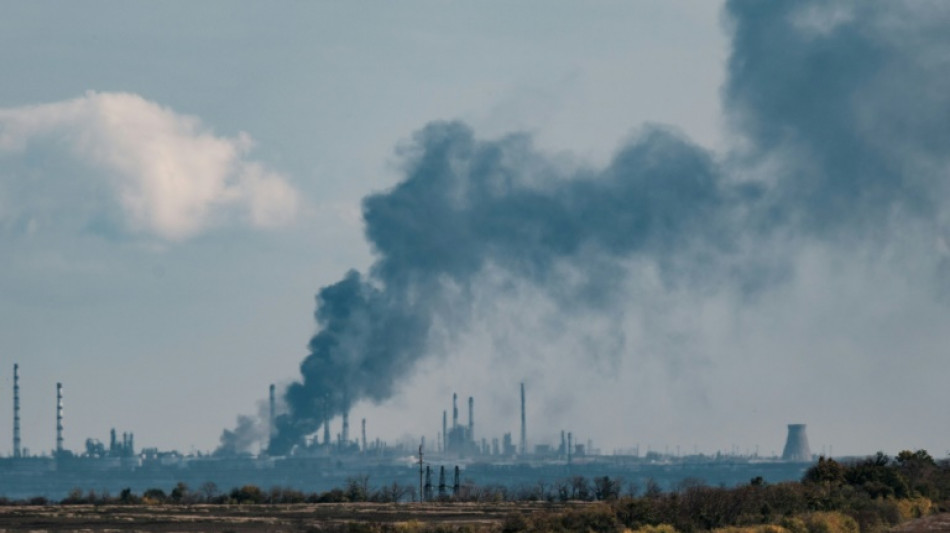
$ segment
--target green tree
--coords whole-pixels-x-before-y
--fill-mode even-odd
[[[344,491],[346,500],[352,502],[366,502],[369,498],[369,475],[360,475],[348,478],[346,482],[346,487]]]
[[[212,481],[207,481],[201,485],[200,490],[205,500],[210,503],[218,494],[219,492],[218,486]]]
[[[621,479],[612,479],[608,476],[594,477],[594,495],[596,500],[616,500],[620,495],[622,483]]]
[[[910,494],[910,490],[906,481],[899,471],[891,465],[890,457],[879,451],[876,455],[850,465],[845,472],[845,481],[849,484],[864,491],[873,498],[887,497],[907,498]]]
[[[839,485],[845,482],[845,467],[832,459],[821,456],[816,464],[811,467],[806,471],[803,481],[810,483],[826,485]]]
[[[167,499],[166,493],[160,488],[150,488],[143,492],[143,499],[149,503],[164,503]]]
[[[141,502],[141,499],[136,496],[128,486],[120,491],[119,502],[123,504],[136,504]]]
[[[260,488],[255,485],[249,484],[233,489],[229,495],[230,499],[239,504],[249,503],[256,504],[262,503],[264,499],[264,495]]]
[[[912,490],[925,497],[936,497],[936,489],[933,478],[937,471],[937,464],[927,451],[921,449],[914,452],[907,450],[901,451],[895,459],[900,473],[906,480]]]
[[[187,485],[183,482],[178,482],[169,495],[171,500],[176,503],[180,503],[186,499],[189,493],[189,489]]]

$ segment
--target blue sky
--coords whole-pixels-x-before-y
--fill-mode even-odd
[[[509,165],[515,182],[595,180],[638,173],[618,156],[631,147],[648,146],[653,123],[703,158],[718,191],[749,192],[755,200],[723,199],[706,228],[722,228],[730,246],[704,251],[670,241],[641,253],[555,258],[557,276],[542,283],[505,264],[511,254],[490,256],[471,278],[439,280],[439,306],[422,351],[382,404],[356,403],[352,419],[367,418],[369,434],[393,441],[423,432],[433,440],[452,391],[475,396],[478,426],[491,436],[516,429],[517,382],[528,381],[533,440],[541,444],[568,428],[608,450],[625,446],[781,450],[785,423],[808,422],[813,448],[852,454],[923,446],[942,457],[949,433],[939,425],[946,360],[945,240],[946,125],[945,70],[946,9],[938,4],[757,6],[747,3],[680,2],[374,3],[298,3],[267,7],[249,3],[76,4],[9,5],[0,24],[0,59],[8,80],[0,88],[0,353],[5,391],[14,361],[22,367],[24,444],[36,453],[53,447],[54,382],[66,386],[66,446],[79,450],[86,437],[107,438],[109,427],[135,432],[138,446],[209,450],[239,414],[256,414],[271,381],[283,387],[296,380],[314,332],[314,295],[353,268],[367,275],[395,252],[363,234],[362,198],[390,191],[412,175],[414,154],[426,153],[430,142],[413,135],[433,121],[461,120],[474,137],[525,159]],[[570,280],[611,272],[610,306],[579,307]],[[693,281],[671,282],[666,269],[671,261]],[[9,430],[10,409],[0,409],[0,443]],[[505,139],[514,132],[531,139],[525,151]],[[647,180],[643,194],[666,189]]]

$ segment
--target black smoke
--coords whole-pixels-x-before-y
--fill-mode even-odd
[[[662,262],[671,283],[692,282],[674,267],[683,250],[723,253],[729,246],[729,221],[722,218],[732,204],[749,195],[748,189],[725,186],[708,154],[669,131],[653,128],[618,154],[606,170],[562,176],[521,135],[494,141],[481,141],[462,123],[435,123],[418,132],[407,154],[406,179],[389,192],[368,196],[363,204],[367,235],[378,258],[368,277],[351,270],[343,280],[319,291],[316,318],[321,331],[310,340],[310,354],[301,365],[303,380],[288,387],[285,396],[290,412],[278,422],[279,435],[272,443],[272,453],[283,453],[321,425],[327,404],[331,415],[339,414],[346,403],[362,399],[384,401],[426,352],[427,336],[434,317],[445,309],[444,291],[471,291],[473,279],[489,265],[541,286],[551,283],[557,263],[568,261],[584,274],[583,289],[570,294],[576,305],[602,307],[611,298],[612,276],[604,274],[602,263],[641,254]],[[465,309],[451,311],[464,319]]]
[[[728,2],[726,21],[734,40],[722,99],[738,147],[717,157],[664,127],[647,127],[602,169],[567,168],[535,149],[523,134],[483,141],[461,122],[438,122],[424,127],[402,151],[405,178],[391,190],[367,197],[362,204],[367,236],[377,259],[368,273],[349,272],[342,281],[319,290],[315,315],[319,329],[301,366],[301,379],[285,390],[288,413],[280,417],[270,451],[282,455],[354,401],[387,399],[426,353],[433,320],[448,315],[458,327],[465,327],[466,309],[447,295],[471,292],[479,274],[489,267],[552,292],[567,310],[593,312],[609,309],[625,296],[617,291],[630,259],[653,262],[666,285],[690,288],[728,284],[748,292],[760,291],[784,277],[783,257],[765,259],[751,250],[782,236],[835,241],[887,239],[896,223],[920,222],[940,236],[950,150],[950,38],[948,9],[938,4],[875,2],[828,5],[824,2],[766,2],[745,0]],[[558,267],[566,264],[581,278],[564,291]]]

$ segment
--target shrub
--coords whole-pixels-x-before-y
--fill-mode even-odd
[[[742,527],[732,526],[724,528],[719,528],[712,530],[715,533],[788,533],[788,530],[778,525],[772,524],[763,524],[759,525]]]
[[[166,494],[162,489],[158,488],[151,488],[146,490],[143,494],[142,499],[143,503],[150,505],[160,504],[165,502],[167,498]]]
[[[627,530],[631,533],[679,533],[672,525],[666,524],[660,524],[658,525],[645,525],[637,529],[633,530]]]
[[[859,533],[859,527],[857,522],[851,517],[839,512],[826,512],[820,512],[810,513],[804,517],[804,522],[809,533]]]
[[[85,503],[85,497],[82,489],[77,487],[72,489],[71,489],[66,497],[60,501],[61,504],[72,505]]]
[[[789,516],[784,518],[779,522],[780,526],[791,533],[808,533],[808,528],[803,520],[798,517]]]
[[[933,503],[930,499],[922,497],[900,500],[895,503],[901,520],[907,520],[917,518],[931,514],[933,507]]]
[[[400,533],[419,533],[424,531],[424,525],[421,521],[417,520],[408,520],[410,521],[395,524],[393,528],[395,532]]]
[[[230,494],[230,499],[239,504],[249,503],[256,504],[262,503],[264,500],[264,495],[260,488],[254,485],[249,484],[232,490]]]
[[[611,533],[621,531],[621,525],[612,509],[605,505],[594,505],[581,508],[569,510],[561,514],[559,522],[565,531],[580,531],[600,533]]]
[[[657,526],[662,522],[660,515],[659,505],[657,500],[645,498],[624,498],[613,504],[617,518],[627,527],[637,530],[647,527],[652,527]]]
[[[141,499],[136,496],[131,489],[127,487],[121,490],[119,498],[119,503],[124,504],[136,504],[141,503]]]
[[[502,533],[516,533],[528,531],[529,525],[525,516],[520,513],[508,513],[502,523]]]

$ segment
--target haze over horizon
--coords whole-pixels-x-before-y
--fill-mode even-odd
[[[24,445],[35,454],[53,447],[54,384],[65,383],[67,448],[81,450],[86,437],[106,439],[110,427],[135,433],[137,446],[210,451],[238,415],[259,413],[271,382],[288,391],[287,443],[315,429],[314,398],[345,393],[352,402],[351,435],[365,416],[371,439],[435,438],[453,391],[476,400],[476,437],[517,433],[518,382],[528,383],[529,443],[553,443],[563,428],[606,452],[620,448],[781,452],[787,423],[807,423],[812,450],[844,455],[925,448],[938,458],[950,453],[945,415],[950,275],[950,68],[950,7],[937,2],[633,2],[446,5],[422,0],[396,5],[307,4],[274,8],[249,2],[190,5],[61,6],[13,5],[0,25],[0,55],[10,81],[0,89],[0,405],[9,404],[12,364],[20,363]],[[0,454],[11,450],[11,409],[0,408]]]

